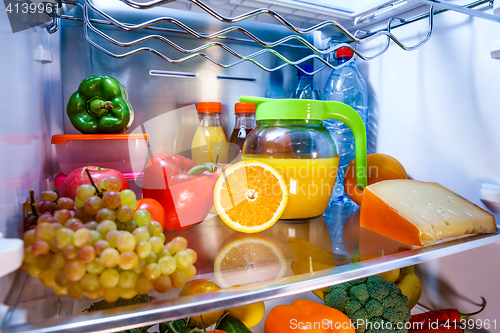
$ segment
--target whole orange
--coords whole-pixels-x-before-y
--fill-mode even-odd
[[[398,160],[391,156],[379,153],[376,153],[367,155],[367,169],[364,171],[367,177],[367,186],[381,181],[397,179],[408,179],[408,176],[402,164]],[[357,188],[356,183],[355,161],[353,160],[348,165],[345,172],[344,181],[344,188],[346,193],[356,204],[361,205],[363,194],[364,191]]]
[[[201,279],[197,279],[189,282],[184,286],[180,293],[180,296],[189,296],[222,290],[217,284],[206,280]],[[201,315],[203,318],[203,325],[199,315],[191,317],[191,321],[199,328],[203,328],[204,323],[205,328],[209,327],[215,324],[218,320],[224,313],[224,310],[219,310],[217,311],[211,312]]]

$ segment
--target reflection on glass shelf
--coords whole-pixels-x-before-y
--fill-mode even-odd
[[[230,229],[217,217],[213,217],[187,230],[166,232],[167,241],[177,236],[185,237],[190,245],[198,254],[198,260],[195,265],[198,272],[196,279],[205,279],[216,283],[224,289],[236,285],[242,286],[221,291],[193,296],[179,297],[180,289],[172,289],[164,295],[153,291],[148,294],[157,300],[153,303],[141,304],[90,313],[81,313],[95,301],[84,298],[73,300],[67,296],[61,297],[55,295],[52,290],[43,286],[38,279],[26,278],[25,272],[19,272],[18,282],[11,291],[7,302],[11,309],[10,315],[20,310],[27,312],[27,323],[9,324],[9,316],[3,323],[2,332],[60,332],[70,330],[77,332],[100,331],[138,327],[153,323],[186,317],[202,313],[299,293],[394,269],[411,265],[500,241],[500,234],[484,234],[453,240],[448,242],[422,248],[413,248],[360,227],[358,210],[347,213],[339,213],[336,218],[319,218],[293,223],[280,221],[266,231],[256,234],[243,234]]]
[[[187,230],[167,232],[167,241],[170,237],[181,236],[186,238],[190,247],[198,253],[198,260],[196,264],[198,276],[212,280],[224,288],[235,285],[245,285],[271,281],[281,278],[294,275],[291,269],[290,263],[297,258],[293,255],[306,255],[304,251],[308,251],[309,247],[327,254],[333,258],[332,240],[328,227],[333,227],[333,223],[327,224],[323,217],[304,221],[300,223],[280,221],[266,231],[256,234],[246,234],[235,231],[226,226],[218,217],[213,217],[198,225]],[[299,240],[310,246],[305,249],[294,249],[295,240]]]

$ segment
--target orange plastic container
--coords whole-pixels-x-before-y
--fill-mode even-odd
[[[100,166],[117,170],[123,173],[141,172],[144,168],[147,158],[147,140],[151,137],[147,134],[126,134],[99,134],[95,135],[85,134],[62,134],[52,136],[51,143],[56,145],[56,151],[59,164],[63,173],[68,174],[73,170],[79,167],[91,165]]]

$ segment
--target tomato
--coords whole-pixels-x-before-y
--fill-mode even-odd
[[[212,331],[207,331],[207,333],[226,333],[226,331],[220,330],[216,330]]]
[[[149,211],[151,215],[151,220],[159,222],[164,228],[165,224],[165,212],[163,207],[159,202],[154,199],[148,198],[143,198],[145,199],[138,200],[137,203],[138,204],[136,210],[140,209],[144,209]]]

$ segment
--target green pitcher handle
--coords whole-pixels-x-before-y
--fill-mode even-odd
[[[333,119],[338,120],[346,124],[351,130],[354,136],[355,142],[355,157],[356,179],[357,187],[362,191],[367,185],[367,149],[366,130],[362,119],[358,113],[351,107],[343,103],[335,101],[325,101],[325,115],[327,119]]]

